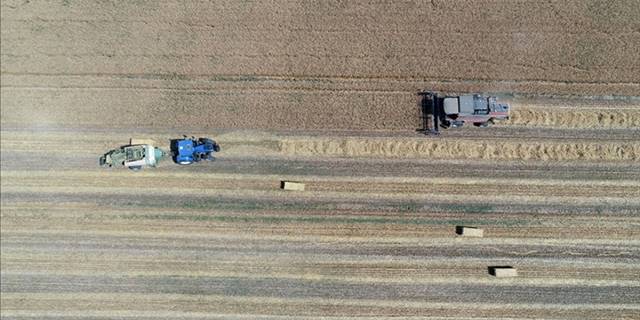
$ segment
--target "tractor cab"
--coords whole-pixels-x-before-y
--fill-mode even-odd
[[[172,150],[174,153],[174,158],[175,162],[182,165],[186,165],[203,160],[214,161],[213,153],[221,151],[219,145],[213,140],[206,138],[200,138],[196,139],[195,137],[190,138],[186,138],[172,141]]]
[[[176,162],[180,164],[191,164],[193,161],[194,144],[192,140],[188,139],[184,139],[178,141],[177,145],[178,151],[176,158]]]

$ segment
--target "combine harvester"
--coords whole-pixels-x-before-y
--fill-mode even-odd
[[[431,132],[437,134],[440,126],[447,128],[452,128],[461,127],[466,123],[470,123],[478,127],[487,127],[496,120],[509,120],[510,106],[504,103],[498,103],[497,98],[493,96],[485,96],[477,94],[471,94],[456,96],[440,96],[436,93],[432,92],[423,92],[423,109],[430,109],[429,112],[433,117],[434,124]]]
[[[157,163],[166,157],[168,153],[157,146],[153,140],[131,139],[129,145],[123,146],[117,149],[111,150],[100,157],[99,162],[100,166],[105,167],[125,167],[135,171],[141,170],[144,167],[156,167]],[[214,160],[213,153],[220,151],[219,145],[214,141],[208,138],[190,139],[186,138],[171,141],[172,156],[176,163],[184,165],[189,164],[203,160]]]

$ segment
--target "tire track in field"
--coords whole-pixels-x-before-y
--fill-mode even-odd
[[[191,128],[199,130],[203,128],[305,130],[397,130],[414,131],[422,127],[418,93],[426,88],[448,92],[484,92],[492,90],[479,90],[422,85],[414,85],[395,87],[384,84],[367,85],[367,80],[342,81],[338,84],[331,84],[332,79],[294,80],[277,80],[263,79],[247,80],[233,79],[204,81],[182,80],[184,89],[145,88],[150,80],[130,80],[120,88],[79,87],[75,88],[56,87],[46,88],[10,87],[5,84],[2,88],[2,121],[5,126],[21,124],[102,128],[107,122],[112,127],[153,129],[160,127]],[[640,129],[640,106],[636,100],[595,100],[603,105],[602,109],[581,108],[580,104],[589,105],[594,101],[590,99],[557,99],[536,104],[527,99],[513,99],[511,120],[498,123],[498,125],[526,128],[587,129]],[[144,110],[132,109],[131,105],[144,106]],[[119,82],[108,78],[97,82]],[[107,113],[90,112],[96,110],[111,110]],[[56,78],[43,80],[58,84]],[[561,107],[571,103],[575,108]],[[157,80],[161,84],[173,80]],[[135,119],[148,119],[144,123]],[[246,114],[254,115],[248,120]]]
[[[395,137],[391,138],[366,137],[294,136],[261,135],[260,138],[235,137],[231,134],[216,138],[220,144],[230,146],[225,152],[231,155],[314,157],[334,157],[414,159],[442,159],[556,161],[588,161],[592,162],[605,161],[634,162],[640,160],[640,143],[633,140],[633,131],[626,140],[608,141],[593,139],[578,139],[539,141],[532,139],[506,138],[477,140],[468,138]],[[97,158],[103,153],[113,148],[127,143],[128,139],[123,136],[121,140],[103,139],[99,133],[92,137],[88,136],[69,146],[67,142],[74,138],[72,134],[59,133],[47,138],[39,139],[26,133],[17,133],[3,132],[2,148],[17,151],[28,151],[36,148],[41,152],[61,154],[87,155],[92,154]],[[158,139],[161,147],[168,148],[169,137],[165,136]],[[24,140],[31,140],[32,144],[26,144]],[[145,135],[152,138],[158,135]],[[48,135],[40,134],[43,138]]]
[[[88,187],[103,186],[108,189],[155,186],[161,185],[178,190],[225,189],[267,191],[279,190],[281,180],[292,180],[306,183],[306,190],[319,194],[327,192],[380,193],[390,194],[413,193],[473,195],[479,193],[502,194],[506,197],[524,195],[532,196],[550,194],[558,196],[600,196],[605,193],[610,197],[640,197],[640,184],[632,180],[614,182],[581,180],[571,181],[555,180],[537,180],[459,178],[454,177],[413,179],[409,178],[331,178],[312,176],[274,176],[207,174],[202,174],[200,183],[195,184],[188,179],[188,174],[166,174],[152,172],[139,174],[135,180],[125,179],[131,175],[127,172],[59,172],[35,171],[23,172],[9,171],[3,173],[4,179],[2,187],[65,187],[73,184],[79,188]]]
[[[575,214],[546,214],[531,208],[520,211],[502,211],[493,207],[456,204],[437,207],[416,207],[414,211],[393,211],[386,207],[366,206],[355,204],[334,204],[335,210],[312,209],[308,204],[305,209],[289,210],[285,207],[252,205],[248,208],[217,208],[212,206],[195,209],[177,204],[168,205],[164,208],[146,208],[143,213],[135,206],[117,203],[102,205],[90,201],[57,203],[41,201],[32,197],[32,202],[12,201],[10,196],[3,203],[3,227],[9,229],[29,226],[35,230],[99,231],[130,230],[131,223],[142,225],[151,232],[165,233],[175,231],[177,223],[185,234],[204,234],[211,232],[218,234],[238,234],[249,230],[256,235],[273,236],[283,234],[294,236],[318,236],[363,238],[368,237],[391,238],[396,237],[443,237],[452,236],[456,225],[474,225],[485,229],[485,237],[538,238],[552,237],[566,239],[633,239],[638,237],[639,232],[636,227],[640,223],[634,215],[610,207],[605,219],[595,227],[592,223],[594,216],[603,216],[602,211],[591,212],[578,208]]]
[[[33,315],[45,317],[51,316],[74,317],[82,316],[107,317],[116,314],[125,319],[132,319],[146,316],[156,319],[174,319],[178,317],[186,319],[196,319],[211,318],[213,313],[222,318],[231,318],[245,319],[246,313],[277,316],[286,313],[295,314],[302,319],[319,319],[328,315],[338,317],[353,314],[384,319],[392,319],[397,316],[422,316],[428,314],[437,319],[452,317],[467,317],[471,313],[478,317],[496,318],[506,316],[514,318],[531,318],[554,317],[604,319],[611,316],[620,318],[629,317],[636,313],[638,308],[632,304],[545,304],[519,303],[506,306],[499,303],[460,303],[452,302],[442,303],[390,300],[337,299],[315,298],[290,298],[286,299],[260,296],[245,297],[222,295],[148,294],[124,294],[102,293],[67,294],[34,293],[30,294],[12,293],[2,295],[3,305],[7,306],[6,315],[26,316]],[[180,311],[173,308],[177,303],[181,306]],[[131,306],[130,301],[137,301],[136,306]],[[102,300],[102,305],[95,304]],[[40,310],[51,310],[44,313]]]

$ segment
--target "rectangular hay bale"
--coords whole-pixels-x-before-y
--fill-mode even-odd
[[[492,267],[489,267],[489,273],[494,276],[502,278],[503,277],[516,277],[518,276],[516,268],[509,266],[496,266]]]
[[[132,138],[130,138],[130,145],[145,145],[147,144],[155,146],[155,141],[151,139]]]
[[[483,229],[477,228],[478,227],[461,226],[457,226],[456,229],[456,233],[462,236],[467,237],[483,237]]]
[[[304,191],[305,189],[305,185],[304,183],[288,181],[281,181],[281,188],[285,190],[298,191]]]

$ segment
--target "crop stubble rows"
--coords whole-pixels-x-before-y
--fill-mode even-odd
[[[625,300],[638,290],[638,260],[637,203],[590,207],[568,202],[574,196],[597,202],[613,196],[622,204],[637,196],[637,183],[632,180],[586,180],[454,178],[396,178],[304,176],[290,178],[308,182],[308,191],[300,195],[278,192],[279,177],[266,170],[254,175],[183,172],[171,170],[148,171],[136,176],[117,171],[99,172],[92,164],[82,164],[76,172],[62,162],[56,171],[12,169],[11,162],[3,166],[2,238],[3,242],[3,309],[10,315],[22,315],[28,309],[38,315],[45,300],[56,304],[45,309],[69,316],[77,312],[100,315],[119,309],[131,310],[127,317],[151,312],[158,317],[187,316],[191,312],[244,314],[250,309],[265,315],[295,314],[300,315],[454,315],[457,309],[473,310],[474,315],[525,315],[535,317],[562,314],[594,317],[598,314],[623,316],[635,313],[634,304]],[[461,199],[486,192],[503,194],[496,199],[506,203],[524,194],[520,203],[539,203],[552,193],[569,213],[556,216],[534,205],[517,210]],[[486,264],[517,263],[522,277],[515,281],[494,282],[486,274]],[[486,228],[487,239],[459,241],[453,237],[454,225],[473,224]],[[439,195],[456,194],[454,204],[441,204],[442,213],[423,199]],[[73,132],[50,135],[49,147],[60,150]],[[215,308],[191,303],[192,295],[224,302]],[[94,291],[110,292],[142,302],[135,306]],[[443,292],[457,292],[454,304],[440,305]],[[495,299],[505,299],[507,293],[516,304],[502,305],[491,302]],[[576,299],[558,300],[555,295],[562,289]],[[158,300],[178,306],[180,313],[161,307]],[[3,143],[3,152],[21,148],[16,143]],[[599,308],[586,313],[581,303],[597,304]],[[85,142],[105,139],[85,132]],[[369,198],[382,195],[392,201],[372,202]],[[437,293],[424,293],[420,287],[441,288]],[[413,294],[413,298],[392,295],[399,290]],[[238,151],[234,157],[239,160],[249,155]],[[363,292],[382,292],[375,299]],[[535,305],[553,300],[560,305]],[[7,137],[21,137],[20,133],[7,132]],[[350,297],[338,302],[336,296]],[[537,188],[543,197],[535,198]],[[428,303],[414,299],[422,296]],[[148,196],[161,190],[158,197]],[[45,295],[55,291],[55,298]],[[287,160],[275,157],[274,162]]]

